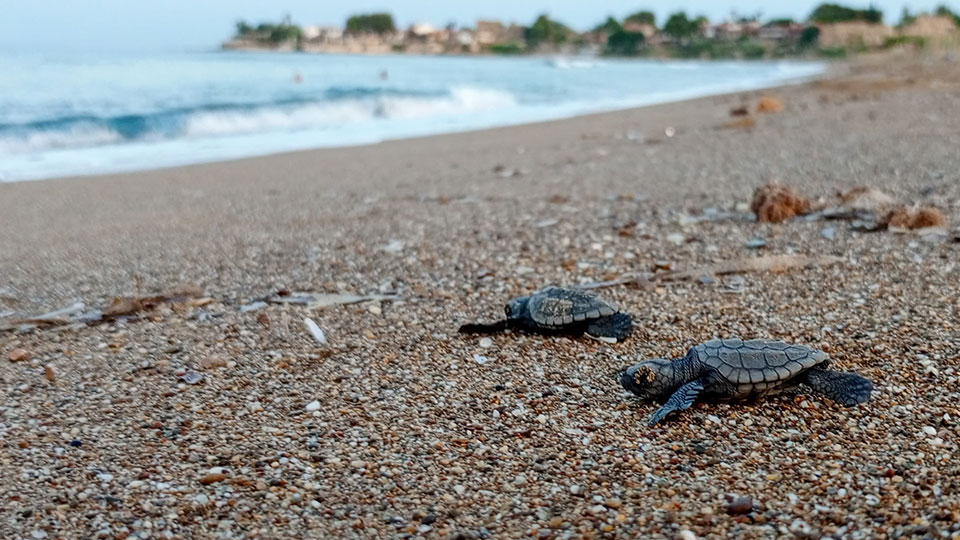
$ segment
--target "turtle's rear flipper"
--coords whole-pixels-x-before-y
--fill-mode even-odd
[[[459,328],[458,332],[462,334],[488,334],[500,332],[507,329],[507,321],[505,320],[504,320],[489,324],[476,323],[463,325]]]
[[[632,331],[632,319],[627,313],[616,313],[612,315],[591,321],[587,328],[586,333],[596,337],[607,337],[622,340],[626,338]]]
[[[870,397],[874,385],[867,379],[856,374],[822,369],[812,369],[806,372],[804,383],[809,386],[815,391],[826,396],[836,402],[848,407],[866,402]]]

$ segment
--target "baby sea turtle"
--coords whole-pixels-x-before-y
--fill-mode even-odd
[[[874,387],[870,381],[856,374],[829,370],[829,359],[826,353],[805,346],[770,340],[715,339],[691,348],[684,357],[672,360],[654,359],[631,366],[622,373],[621,382],[625,389],[643,398],[666,403],[650,417],[649,425],[654,425],[672,412],[687,409],[698,399],[738,399],[765,395],[802,384],[844,406],[852,406],[867,402]]]
[[[585,333],[591,336],[621,340],[628,336],[632,329],[632,321],[631,317],[593,295],[581,290],[556,287],[546,287],[530,295],[512,299],[505,308],[506,319],[490,324],[468,324],[460,327],[459,333],[489,333],[501,331],[510,328],[517,328],[536,333],[578,335]]]

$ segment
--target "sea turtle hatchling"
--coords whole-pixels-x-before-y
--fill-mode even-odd
[[[866,402],[870,396],[873,386],[871,382],[857,374],[830,370],[828,354],[805,346],[770,340],[715,339],[691,348],[684,357],[672,360],[653,359],[629,367],[621,374],[621,383],[625,389],[643,398],[666,403],[649,418],[649,425],[653,426],[672,412],[687,409],[698,399],[740,399],[769,394],[802,384],[844,406],[852,406]]]
[[[551,286],[541,289],[530,295],[511,299],[505,308],[506,319],[490,324],[468,324],[460,327],[459,333],[489,333],[501,331],[510,328],[517,328],[537,333],[579,335],[584,333],[596,337],[621,340],[627,337],[632,329],[632,320],[630,316],[593,295],[578,289],[571,289]]]

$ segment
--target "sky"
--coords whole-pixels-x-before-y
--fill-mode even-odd
[[[325,0],[0,0],[0,52],[32,52],[193,51],[214,49],[232,33],[236,20],[243,19],[251,22],[278,21],[288,12],[296,24],[342,25],[348,15],[360,12],[390,11],[402,27],[414,22],[428,22],[440,27],[450,22],[471,26],[477,18],[528,23],[544,12],[576,29],[584,30],[599,23],[608,15],[619,17],[644,9],[652,9],[662,22],[669,13],[682,9],[693,15],[705,15],[712,20],[722,20],[734,12],[743,15],[762,14],[765,19],[781,16],[804,19],[820,1],[788,0],[676,0],[672,1],[606,0],[587,2],[580,0],[484,0],[480,3],[452,0],[352,0],[348,2]],[[873,4],[884,11],[888,23],[898,22],[904,5],[914,12],[929,11],[942,2],[960,12],[960,0],[933,1],[875,0]],[[867,7],[868,0],[841,1],[852,7]]]

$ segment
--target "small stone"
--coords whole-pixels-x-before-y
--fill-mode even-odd
[[[101,473],[97,475],[97,477],[101,482],[110,482],[112,481],[114,477],[112,474],[106,473]]]
[[[759,238],[748,240],[745,245],[748,249],[758,249],[762,248],[766,246],[766,240]]]
[[[513,483],[515,485],[524,485],[527,483],[527,479],[525,475],[521,474],[519,474],[514,478]]]
[[[572,495],[578,495],[583,492],[583,488],[581,486],[577,485],[571,485],[569,489]]]
[[[666,236],[666,240],[671,243],[678,246],[686,243],[686,235],[682,233],[671,233]]]
[[[477,363],[481,365],[482,365],[488,362],[488,358],[484,356],[478,354],[474,354],[473,357],[476,362]]]
[[[212,474],[208,474],[204,476],[200,479],[200,484],[207,485],[223,481],[227,478],[227,475],[223,473],[214,473]]]
[[[738,515],[750,513],[753,509],[753,500],[748,497],[737,497],[726,505],[726,512],[731,515]]]
[[[197,372],[193,371],[187,371],[181,376],[181,380],[187,384],[192,385],[198,384],[203,381],[204,377],[203,375]]]
[[[623,504],[621,500],[616,498],[610,498],[612,499],[607,499],[604,503],[607,507],[615,509],[621,508]]]
[[[936,436],[937,432],[935,428],[931,426],[924,426],[922,429],[923,433],[929,436]]]
[[[432,523],[436,522],[437,518],[435,514],[427,514],[421,519],[421,523],[427,525],[434,524]]]
[[[29,359],[31,355],[27,350],[21,348],[17,348],[9,353],[8,357],[11,362],[18,362],[25,361]]]
[[[194,499],[197,504],[200,505],[205,505],[209,503],[209,498],[207,495],[203,494],[198,494]]]
[[[210,355],[200,360],[199,365],[202,369],[213,369],[221,367],[225,367],[227,364],[227,360],[217,355]]]
[[[483,337],[485,338],[481,338],[479,342],[479,346],[483,348],[488,348],[492,346],[493,345],[493,341],[492,339],[488,337]]]
[[[373,304],[371,304],[368,308],[369,313],[370,313],[374,315],[381,315],[382,313],[382,309],[379,305]]]
[[[79,440],[71,440],[69,444],[73,447],[78,447],[82,446],[82,442]]]
[[[693,532],[689,530],[682,530],[678,536],[680,540],[697,540],[697,536]]]
[[[836,229],[833,227],[825,227],[820,232],[821,236],[829,240],[835,240],[836,236]]]
[[[317,411],[321,408],[321,404],[318,400],[314,400],[306,405],[305,409],[310,412]]]
[[[46,365],[44,368],[45,377],[47,381],[53,383],[56,379],[55,373],[51,365]]]

